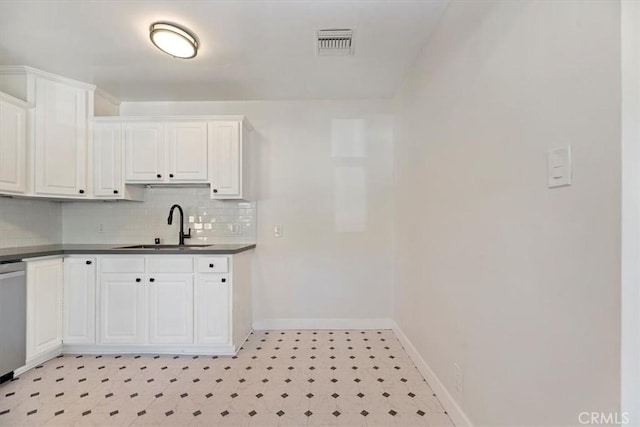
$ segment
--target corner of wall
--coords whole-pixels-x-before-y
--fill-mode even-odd
[[[428,364],[421,356],[410,340],[404,333],[398,324],[394,321],[392,329],[398,339],[413,362],[416,366],[418,370],[425,379],[440,401],[456,427],[473,427],[472,423],[461,407],[456,401],[444,384]]]

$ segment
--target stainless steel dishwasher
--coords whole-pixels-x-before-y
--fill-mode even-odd
[[[24,366],[26,361],[26,294],[25,263],[21,262],[0,264],[0,383],[13,378],[13,371],[18,368]]]

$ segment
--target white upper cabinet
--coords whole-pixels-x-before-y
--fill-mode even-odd
[[[88,113],[88,97],[87,90],[39,77],[36,80],[35,120],[35,193],[52,196],[71,196],[84,197],[88,196],[87,177]]]
[[[212,199],[238,199],[251,200],[250,188],[251,180],[250,174],[251,168],[250,142],[248,138],[248,130],[243,120],[217,120],[209,123],[209,169]]]
[[[89,119],[93,114],[93,105],[95,86],[55,75],[25,66],[0,66],[0,89],[9,94],[32,105],[33,109],[24,116],[26,125],[21,123],[22,114],[4,104],[2,112],[2,166],[0,174],[0,192],[11,192],[30,196],[63,199],[78,199],[90,198],[92,194],[92,184],[89,151]],[[18,143],[14,145],[11,139],[17,139]]]
[[[60,199],[112,199],[143,200],[142,184],[210,184],[212,199],[254,200],[251,190],[252,146],[249,136],[250,126],[242,115],[213,116],[119,117],[119,101],[90,85],[24,66],[0,66],[0,87],[7,95],[0,94],[0,194],[19,194],[27,196]],[[94,110],[102,116],[94,118]]]
[[[170,122],[165,124],[165,133],[167,145],[167,169],[169,182],[190,182],[207,181],[207,124],[204,122]]]
[[[170,183],[174,182],[187,183],[207,182],[207,127],[205,121],[168,121],[138,122],[128,123],[124,118],[123,123],[126,169],[125,178],[126,183]]]
[[[122,124],[115,122],[95,122],[93,125],[93,157],[94,197],[102,199],[112,199],[143,200],[143,188],[124,185],[124,174],[122,144]]]
[[[26,152],[27,138],[26,140],[28,112],[31,107],[30,105],[18,99],[0,92],[0,193],[13,193],[22,194],[27,191],[26,178]]]
[[[125,148],[125,181],[133,183],[152,183],[163,182],[165,179],[165,152],[164,127],[162,123],[154,122],[144,122],[140,123],[123,123],[123,133]]]
[[[93,146],[94,168],[94,195],[97,197],[113,197],[120,194],[123,186],[122,171],[122,159],[121,126],[119,123],[95,123],[93,130]]]

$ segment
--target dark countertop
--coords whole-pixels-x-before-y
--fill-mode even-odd
[[[163,250],[150,248],[139,249],[123,248],[123,246],[132,246],[136,244],[61,244],[59,245],[50,245],[8,248],[0,249],[0,262],[10,262],[30,258],[57,255],[90,254],[123,254],[134,255],[165,254],[170,255],[174,254],[205,255],[231,255],[255,248],[256,244],[214,244],[210,246],[200,247],[186,245],[180,248],[162,249]]]

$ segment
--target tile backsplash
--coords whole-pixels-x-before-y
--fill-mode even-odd
[[[61,203],[41,200],[33,200],[14,198],[0,197],[0,248],[19,247],[62,243],[62,214]]]
[[[157,236],[163,244],[174,244],[178,242],[179,212],[174,210],[174,220],[172,225],[167,224],[170,207],[177,203],[183,208],[185,216],[185,233],[190,226],[192,237],[186,244],[221,243],[253,243],[256,239],[256,202],[210,200],[209,188],[153,188],[145,189],[145,202],[76,202],[63,204],[63,243],[152,243]]]

